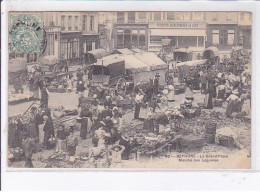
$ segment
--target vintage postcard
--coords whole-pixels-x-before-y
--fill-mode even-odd
[[[78,11],[54,12],[8,12],[8,53],[8,134],[8,168],[37,168],[136,169],[251,169],[251,90],[252,12],[174,11],[138,12],[130,11],[104,12]]]

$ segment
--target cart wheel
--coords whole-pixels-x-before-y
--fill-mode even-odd
[[[126,84],[126,80],[124,78],[120,78],[117,83],[116,85],[115,92],[116,95],[125,95],[126,93],[126,87],[127,89]]]

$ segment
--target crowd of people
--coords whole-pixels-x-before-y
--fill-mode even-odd
[[[79,136],[74,133],[75,130],[73,126],[68,127],[62,123],[58,124],[54,122],[51,110],[48,103],[49,96],[48,85],[42,78],[40,68],[30,72],[28,85],[40,100],[40,107],[30,107],[30,115],[26,119],[21,116],[13,117],[9,123],[9,147],[14,148],[19,147],[23,148],[26,163],[25,167],[33,167],[32,160],[32,155],[40,145],[42,149],[53,149],[55,153],[67,153],[71,156],[75,155],[78,144],[91,137],[93,146],[89,146],[89,160],[92,161],[103,159],[109,163],[110,157],[109,146],[116,144],[123,146],[122,159],[128,159],[131,151],[132,142],[126,140],[122,134],[122,114],[118,106],[117,101],[118,96],[115,95],[114,91],[100,84],[97,86],[91,86],[91,73],[78,68],[75,75],[68,74],[63,80],[69,93],[75,89],[78,96],[78,106],[79,114],[77,120],[81,124]],[[220,71],[216,73],[211,68],[207,67],[198,66],[192,74],[185,77],[181,80],[186,84],[185,94],[183,98],[191,101],[195,101],[193,91],[198,90],[201,94],[205,96],[205,103],[204,108],[209,109],[213,109],[215,101],[229,102],[225,113],[227,117],[231,117],[233,112],[240,112],[244,100],[251,98],[250,94],[251,82],[251,75],[245,68],[232,66],[227,72]],[[144,86],[140,83],[136,84],[131,94],[135,106],[134,110],[133,119],[143,120],[145,125],[147,125],[147,118],[160,110],[160,97],[164,95],[167,99],[169,107],[174,107],[175,103],[175,87],[177,80],[174,72],[170,72],[167,77],[163,90],[160,86],[160,76],[157,72],[150,80],[150,84]],[[42,143],[40,141],[39,125],[43,125],[44,136]]]

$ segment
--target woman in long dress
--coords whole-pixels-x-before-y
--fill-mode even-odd
[[[173,108],[174,103],[175,99],[175,95],[174,86],[173,85],[169,85],[168,100],[168,106]]]
[[[188,100],[194,100],[192,88],[192,84],[190,80],[188,80],[186,84],[187,86],[185,93],[185,98]]]
[[[80,135],[81,139],[84,139],[82,140],[86,139],[86,136],[91,126],[92,120],[92,114],[89,110],[88,111],[86,107],[83,107],[81,111],[80,117],[82,118],[81,123]]]
[[[213,109],[213,102],[214,88],[213,83],[209,81],[208,87],[206,91],[205,100],[205,108],[209,109]]]
[[[139,119],[139,115],[142,101],[144,96],[142,95],[140,91],[139,91],[136,96],[135,99],[135,108],[134,119]]]

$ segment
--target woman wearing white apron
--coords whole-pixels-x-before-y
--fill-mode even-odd
[[[175,95],[174,86],[173,85],[169,85],[168,100],[168,107],[169,107],[173,108],[175,99]]]

